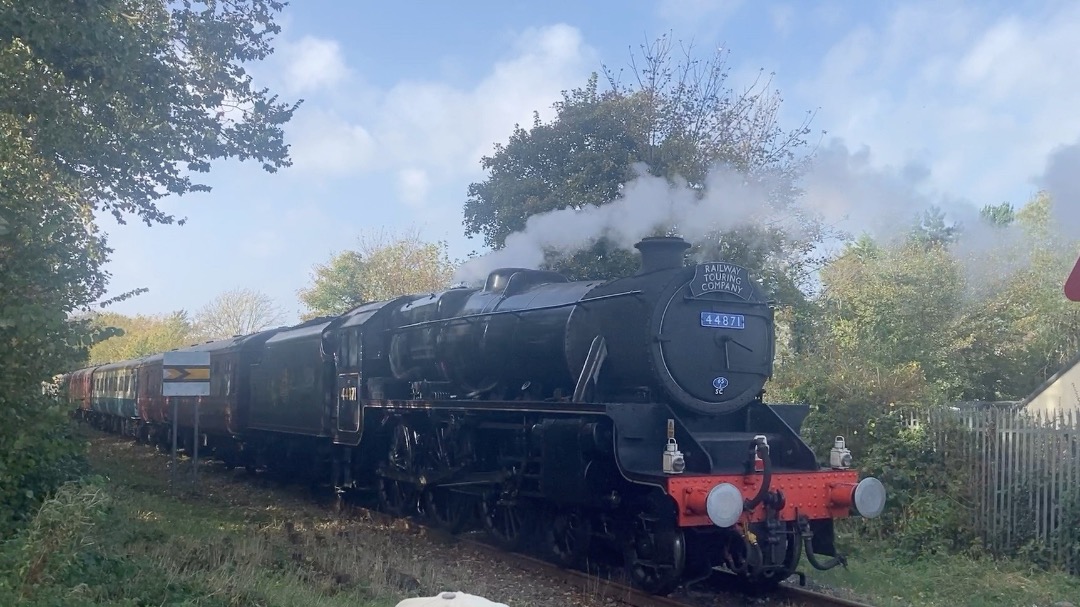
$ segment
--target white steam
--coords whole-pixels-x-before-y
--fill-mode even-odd
[[[507,237],[503,248],[465,263],[457,271],[455,281],[473,284],[483,281],[492,270],[502,267],[536,268],[543,262],[546,251],[552,250],[568,254],[585,247],[598,238],[605,237],[618,246],[630,249],[635,243],[659,230],[674,227],[682,237],[692,242],[702,239],[710,230],[730,228],[753,221],[766,209],[771,189],[767,184],[749,182],[734,170],[719,166],[709,174],[702,190],[692,188],[682,181],[673,184],[664,178],[648,174],[644,165],[636,165],[637,177],[624,185],[621,196],[611,203],[600,206],[590,205],[581,209],[567,208],[530,216],[524,229]]]
[[[982,218],[975,204],[934,191],[930,184],[930,169],[914,163],[899,168],[874,166],[869,149],[851,151],[838,139],[819,149],[797,183],[800,193],[795,202],[782,213],[770,204],[785,185],[782,180],[749,180],[729,167],[714,167],[701,188],[691,188],[682,179],[675,182],[648,174],[643,166],[634,167],[638,176],[625,184],[619,197],[607,205],[558,210],[530,217],[522,231],[510,235],[501,249],[465,263],[458,270],[454,280],[471,284],[481,283],[492,270],[501,267],[538,268],[548,250],[567,255],[584,248],[603,236],[629,251],[641,239],[669,228],[692,243],[699,243],[711,232],[749,225],[778,225],[798,236],[800,215],[817,217],[829,228],[851,237],[866,233],[883,243],[906,235],[925,212],[935,206],[942,211],[948,224],[960,226],[960,236],[951,249],[961,263],[970,284],[984,285],[1027,264],[1025,257],[1017,254],[1023,237],[1019,228],[995,226]],[[1080,234],[1080,142],[1054,152],[1043,180],[1055,196],[1054,207],[1063,226],[1069,226],[1072,235]]]

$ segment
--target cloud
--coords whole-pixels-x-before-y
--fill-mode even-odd
[[[665,22],[681,32],[688,32],[709,38],[713,38],[744,4],[744,0],[660,0],[656,10],[658,17]]]
[[[915,161],[933,169],[928,180],[938,188],[947,189],[979,206],[1008,200],[1021,205],[1031,193],[1031,177],[1040,173],[1053,148],[1080,135],[1080,114],[1075,111],[1075,99],[1080,98],[1080,81],[1069,75],[1080,71],[1080,56],[1075,51],[1075,41],[1080,35],[1080,4],[1057,3],[1035,11],[992,14],[982,3],[964,6],[919,2],[900,4],[878,24],[856,26],[832,46],[824,58],[821,71],[797,84],[793,90],[822,107],[815,122],[845,140],[864,142],[873,148],[879,163],[899,166]]]
[[[295,170],[303,172],[332,175],[349,173],[369,167],[376,157],[376,140],[362,125],[351,123],[335,111],[322,108],[309,108],[307,112],[298,112],[293,121],[288,140]]]
[[[494,143],[508,138],[515,123],[529,124],[535,110],[543,116],[551,115],[551,104],[561,98],[561,91],[584,83],[589,72],[600,65],[595,51],[586,45],[579,30],[563,24],[524,31],[518,36],[508,56],[494,64],[483,79],[470,88],[433,80],[403,80],[386,89],[374,88],[352,77],[341,85],[349,93],[313,99],[286,129],[294,144],[291,150],[297,168],[335,175],[350,175],[359,171],[425,171],[457,176],[478,174],[480,157],[492,151]],[[304,112],[317,115],[303,119]]]
[[[281,52],[285,59],[285,85],[291,92],[304,92],[333,87],[346,78],[349,72],[338,41],[306,36],[295,42],[284,42]]]
[[[770,7],[769,12],[770,21],[775,31],[782,36],[786,36],[791,32],[795,15],[795,11],[794,7],[788,4],[781,4]]]
[[[401,200],[407,204],[415,206],[419,205],[425,201],[430,187],[430,181],[425,171],[420,169],[410,169],[400,170],[397,175],[398,179],[398,195]]]

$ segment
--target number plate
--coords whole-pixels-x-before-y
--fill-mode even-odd
[[[745,316],[740,314],[732,314],[713,312],[707,312],[703,311],[700,318],[701,326],[706,327],[733,329],[745,329]]]

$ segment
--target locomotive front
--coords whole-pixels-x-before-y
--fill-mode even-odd
[[[860,479],[840,436],[825,467],[798,434],[807,406],[765,404],[763,388],[772,373],[775,338],[773,309],[746,269],[732,263],[708,262],[685,268],[681,260],[689,244],[678,238],[649,238],[637,244],[643,259],[637,275],[607,283],[588,293],[591,297],[620,292],[639,292],[645,307],[620,298],[608,301],[602,314],[593,313],[609,348],[608,371],[600,383],[608,393],[623,392],[608,409],[615,426],[616,455],[625,478],[662,488],[665,498],[649,500],[651,520],[636,540],[650,544],[652,571],[638,582],[655,590],[666,590],[682,576],[695,575],[705,568],[727,569],[757,584],[774,585],[795,571],[804,553],[813,567],[825,570],[845,562],[833,545],[833,520],[856,514],[870,519],[881,514],[886,491],[876,478]],[[645,395],[640,399],[627,398],[636,391]]]
[[[528,411],[529,438],[515,443],[535,445],[514,457],[536,458],[538,484],[531,496],[572,509],[606,528],[611,517],[631,526],[617,535],[627,538],[626,557],[636,585],[659,593],[708,569],[728,569],[756,583],[773,584],[793,573],[804,555],[814,567],[828,568],[844,562],[833,547],[833,519],[851,516],[878,517],[884,505],[885,491],[876,479],[860,479],[841,443],[825,468],[798,434],[807,406],[765,404],[763,390],[773,371],[775,336],[773,308],[746,268],[722,261],[683,265],[689,244],[680,238],[656,237],[640,240],[641,265],[634,275],[606,281],[570,281],[556,273],[516,268],[495,269],[481,289],[455,289],[396,303],[388,355],[393,377],[417,399],[443,401],[505,401],[502,410]]]
[[[636,297],[612,298],[593,310],[588,307],[574,312],[583,318],[569,330],[589,331],[594,324],[604,338],[608,356],[598,380],[607,400],[643,400],[666,402],[688,415],[713,416],[735,412],[761,396],[764,385],[771,375],[774,352],[774,312],[744,268],[730,263],[706,263],[684,268],[683,257],[690,244],[678,237],[651,237],[636,243],[641,255],[641,264],[636,275],[611,281],[589,291],[590,298],[633,292]]]

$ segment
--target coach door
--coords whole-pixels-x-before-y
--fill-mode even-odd
[[[360,432],[361,421],[360,390],[361,383],[360,366],[362,359],[362,347],[359,329],[348,329],[342,335],[338,359],[337,399],[338,403],[337,420],[337,429],[339,433],[355,434]]]

